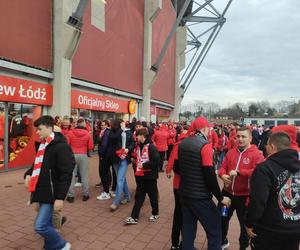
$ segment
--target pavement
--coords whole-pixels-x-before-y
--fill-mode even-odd
[[[158,181],[160,196],[160,219],[155,223],[147,221],[152,212],[149,200],[147,197],[141,211],[138,225],[124,225],[123,221],[128,216],[130,216],[133,205],[133,200],[128,204],[120,206],[118,210],[112,213],[109,208],[112,200],[102,201],[96,200],[96,196],[100,194],[101,189],[95,188],[95,184],[99,182],[98,171],[98,156],[92,156],[89,160],[89,177],[91,199],[85,203],[81,199],[81,188],[76,188],[77,192],[74,204],[64,203],[64,214],[68,219],[61,232],[64,238],[72,244],[72,249],[77,250],[85,249],[88,250],[94,250],[109,249],[113,250],[126,249],[136,250],[149,249],[157,250],[162,249],[170,249],[171,245],[170,237],[171,233],[174,204],[172,184],[172,180],[166,178],[165,174],[161,174]],[[43,240],[33,231],[33,223],[36,213],[33,205],[26,205],[30,195],[24,187],[23,175],[26,170],[18,170],[5,173],[0,173],[0,250],[40,250],[43,246]],[[238,250],[239,225],[235,214],[231,221],[228,238],[231,245],[228,250]],[[207,244],[205,234],[199,223],[195,247],[200,250],[206,249]],[[133,198],[135,190],[135,183],[132,169],[130,166],[127,178],[130,191]]]

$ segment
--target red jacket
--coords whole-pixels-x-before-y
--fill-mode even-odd
[[[223,134],[219,137],[218,138],[218,145],[217,150],[220,152],[224,152],[225,150],[225,153],[228,149],[228,146],[229,142],[228,138],[223,131]]]
[[[176,141],[176,129],[174,128],[172,128],[168,130],[169,135],[168,144],[169,145],[174,145]]]
[[[168,161],[166,168],[166,173],[169,174],[173,169],[175,160],[178,160],[178,147],[180,143],[183,139],[188,137],[189,136],[186,132],[186,134],[181,134],[179,138],[178,137],[178,142],[174,144],[174,146]],[[180,181],[180,175],[174,173],[173,186],[173,188],[178,190],[179,189]]]
[[[231,185],[228,187],[224,187],[224,190],[234,195],[239,196],[249,196],[249,182],[256,165],[264,160],[264,158],[262,154],[255,145],[251,145],[251,147],[247,149],[242,152],[239,151],[237,147],[233,149],[229,150],[225,157],[221,167],[219,171],[219,176],[221,177],[225,174],[229,175],[231,170],[239,170],[239,176],[233,177]]]
[[[70,130],[66,137],[68,142],[71,147],[74,154],[87,154],[88,150],[92,150],[94,147],[92,138],[90,134],[86,129],[82,128],[75,128],[71,130]]]
[[[218,147],[218,136],[216,132],[212,129],[212,131],[211,129],[208,136],[208,140],[210,144],[211,143],[213,147],[213,149],[217,149]]]
[[[152,138],[152,140],[154,144],[159,152],[167,151],[168,147],[168,143],[169,135],[168,131],[163,127],[162,127],[157,130],[156,129]]]
[[[237,145],[236,135],[237,135],[236,129],[232,129],[234,130],[231,130],[229,138],[228,149],[232,149],[236,147]]]
[[[61,127],[61,132],[64,136],[68,136],[67,135],[71,129],[69,128],[67,128]]]

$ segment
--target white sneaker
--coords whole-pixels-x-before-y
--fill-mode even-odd
[[[78,182],[76,183],[75,183],[74,187],[81,187],[82,185],[82,184]]]
[[[71,245],[68,241],[65,246],[63,246],[65,247],[60,250],[71,250]]]
[[[158,220],[159,216],[160,215],[151,215],[149,219],[150,222],[154,222]]]
[[[109,193],[104,192],[102,193],[98,196],[97,197],[98,200],[107,200],[111,199],[111,197]]]

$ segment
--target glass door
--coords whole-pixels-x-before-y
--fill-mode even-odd
[[[4,163],[5,159],[5,127],[5,104],[0,102],[0,171],[4,170],[4,166],[6,165]]]

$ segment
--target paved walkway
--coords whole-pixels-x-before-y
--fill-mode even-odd
[[[116,212],[111,213],[109,209],[111,201],[97,201],[95,196],[99,195],[100,190],[93,186],[99,181],[98,172],[98,157],[94,156],[90,158],[90,183],[91,199],[85,203],[81,201],[80,189],[78,189],[75,202],[72,204],[65,202],[64,213],[68,218],[68,222],[65,225],[62,231],[63,237],[72,243],[72,249],[77,250],[85,249],[89,250],[112,249],[130,249],[134,250],[151,249],[155,250],[164,249],[171,249],[170,237],[172,224],[173,202],[172,180],[167,179],[162,173],[159,179],[160,201],[160,220],[156,223],[147,222],[151,212],[149,201],[147,197],[141,212],[138,225],[125,226],[123,223],[124,218],[130,215],[133,204],[133,202],[126,205],[122,205]],[[33,232],[33,222],[36,213],[33,207],[26,205],[29,196],[23,185],[23,176],[25,169],[12,172],[0,174],[0,250],[22,249],[23,250],[42,249],[43,243],[41,238]],[[237,241],[239,232],[239,227],[235,216],[231,224],[229,238],[231,245],[230,250],[238,249]],[[199,249],[206,249],[205,234],[199,224],[197,238],[195,246]],[[131,167],[128,176],[128,180],[130,191],[134,195],[135,183]]]

